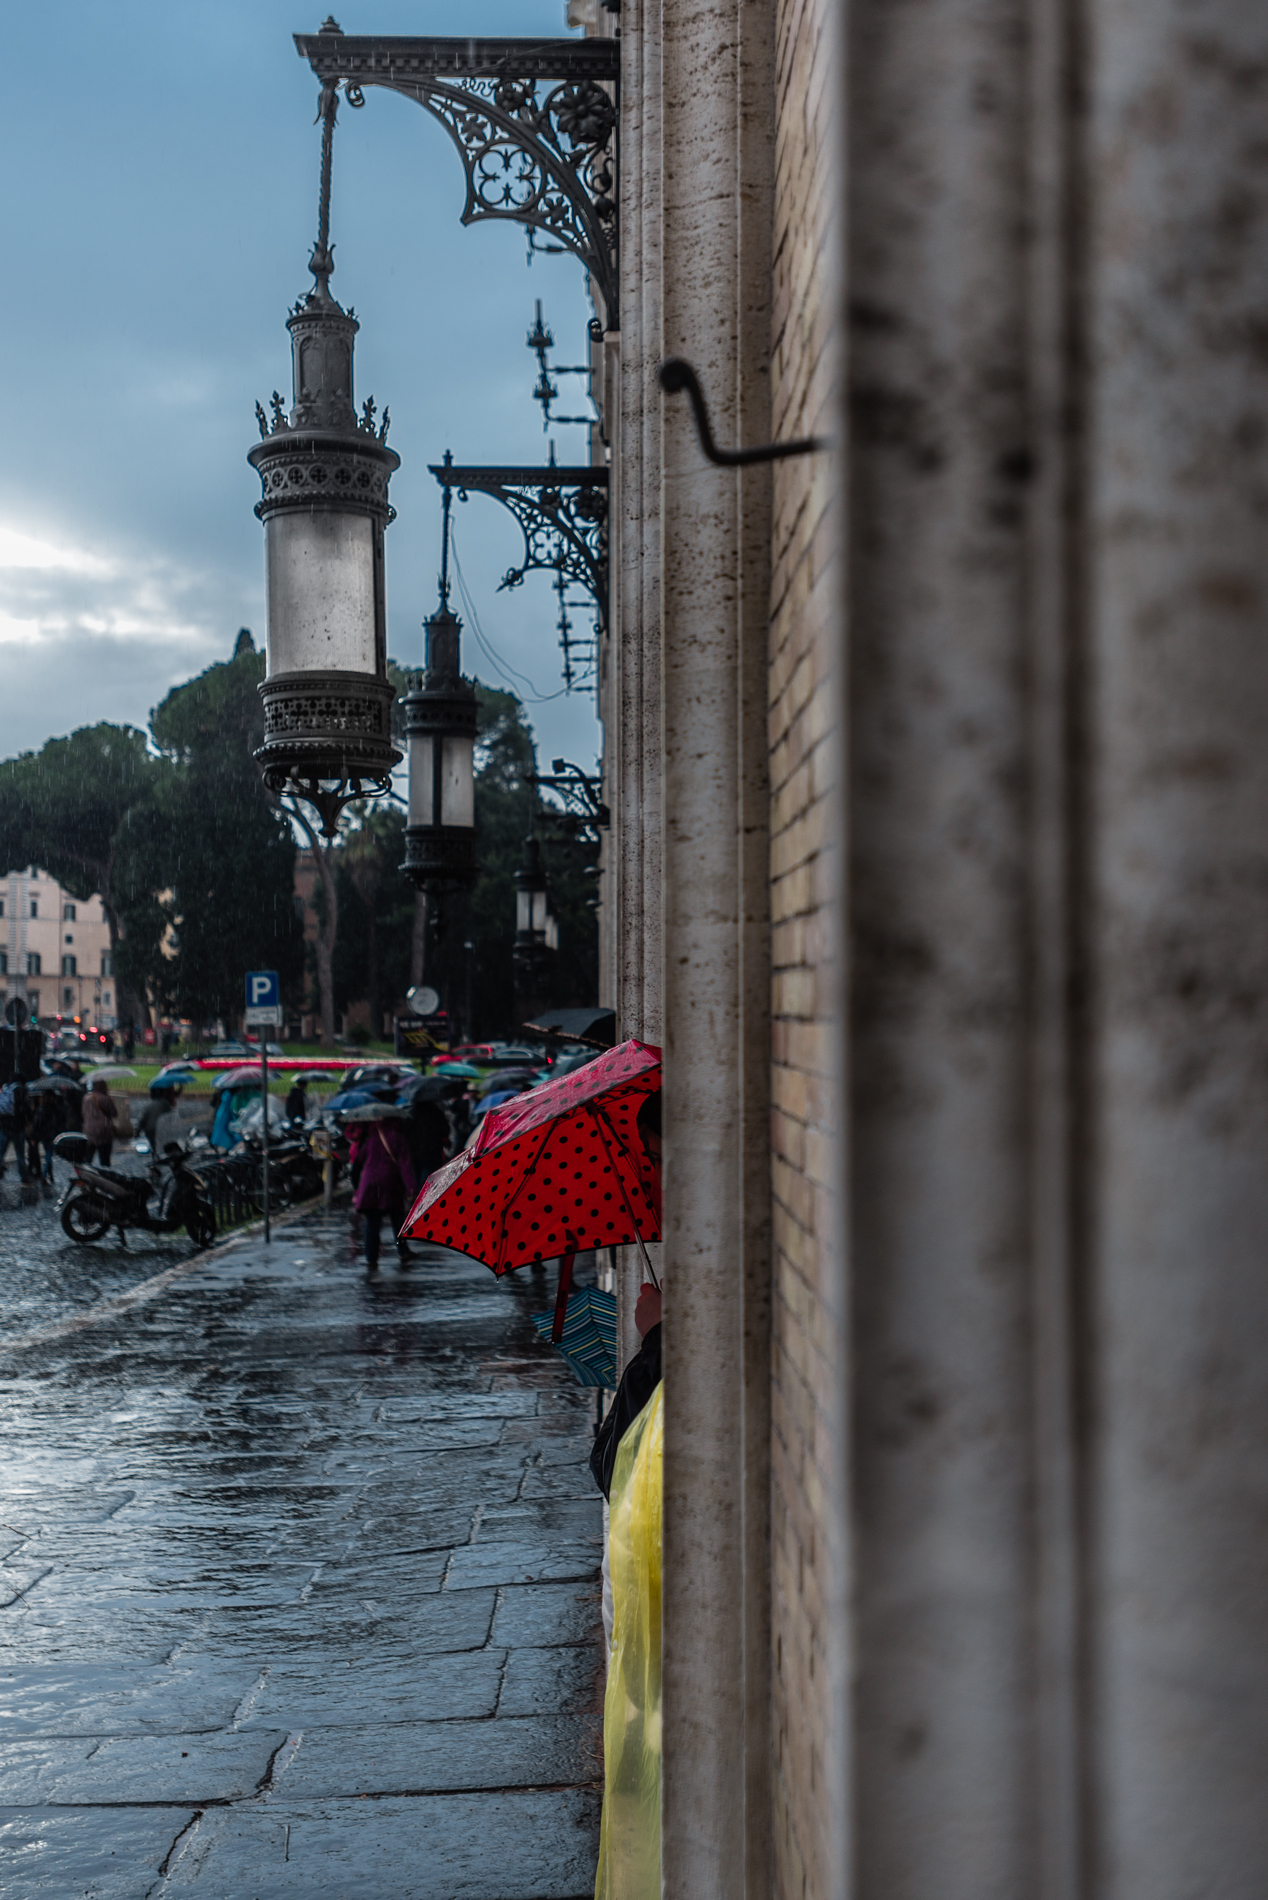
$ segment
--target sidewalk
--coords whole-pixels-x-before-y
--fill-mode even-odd
[[[571,1900],[592,1894],[597,1842],[602,1641],[599,1623],[601,1504],[586,1467],[594,1404],[527,1324],[554,1289],[525,1275],[497,1284],[486,1269],[431,1249],[412,1274],[367,1279],[349,1252],[345,1219],[284,1227],[269,1250],[255,1237],[204,1257],[142,1304],[72,1325],[24,1351],[0,1350],[0,1894],[133,1900],[195,1892],[219,1900],[336,1896],[343,1900]]]

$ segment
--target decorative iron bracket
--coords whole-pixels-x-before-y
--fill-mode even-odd
[[[619,40],[600,38],[549,40],[347,36],[329,19],[317,35],[295,35],[296,46],[325,87],[342,86],[351,106],[364,105],[364,88],[377,85],[414,99],[447,129],[463,162],[467,191],[462,223],[499,219],[517,222],[546,234],[581,260],[597,285],[609,330],[619,327],[617,207]]]
[[[564,759],[554,759],[552,763],[552,775],[529,773],[523,775],[525,782],[537,789],[553,792],[561,801],[561,806],[541,805],[540,813],[570,835],[599,841],[599,832],[611,828],[610,808],[602,801],[602,776],[585,774],[580,767]]]
[[[528,571],[547,570],[560,573],[590,594],[605,630],[608,617],[608,471],[606,467],[462,467],[446,464],[429,466],[440,486],[454,488],[463,502],[471,491],[485,493],[502,503],[516,518],[524,535],[524,563],[507,571],[498,590],[519,586]]]

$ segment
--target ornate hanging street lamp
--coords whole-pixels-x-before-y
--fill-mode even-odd
[[[353,400],[353,349],[359,323],[330,296],[329,280],[334,268],[329,236],[330,170],[338,91],[329,84],[320,99],[323,134],[319,232],[309,267],[316,283],[287,320],[292,339],[294,403],[288,415],[275,391],[271,421],[257,403],[261,440],[247,457],[260,476],[264,495],[254,511],[265,526],[267,586],[267,677],[259,689],[265,706],[265,742],[256,753],[268,789],[307,801],[320,812],[324,836],[334,837],[341,809],[353,799],[384,794],[402,754],[394,747],[390,721],[395,689],[388,682],[383,537],[393,515],[387,486],[400,458],[386,446],[388,411],[376,430],[373,399],[358,417]]]
[[[526,960],[534,959],[540,952],[555,953],[558,949],[558,924],[551,910],[549,881],[542,860],[540,841],[531,834],[525,841],[524,858],[515,875],[516,893],[516,935],[513,954]]]
[[[471,887],[476,877],[474,814],[474,749],[477,726],[477,700],[474,686],[462,677],[460,658],[461,623],[450,611],[448,565],[450,521],[450,488],[443,494],[442,553],[438,609],[426,622],[426,669],[423,684],[404,696],[403,709],[409,748],[409,806],[403,870],[417,887],[436,895]]]
[[[522,864],[515,874],[516,894],[516,929],[512,952],[518,1021],[529,1021],[544,1005],[544,986],[558,951],[558,925],[551,908],[549,882],[542,859],[540,842],[534,833],[525,838]]]

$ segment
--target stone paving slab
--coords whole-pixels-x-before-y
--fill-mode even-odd
[[[138,1900],[138,1896],[163,1891],[162,1870],[177,1838],[195,1820],[193,1807],[180,1812],[167,1808],[61,1810],[0,1808],[0,1889],[15,1900],[70,1900],[70,1896],[91,1895],[93,1900]],[[233,1900],[250,1891],[239,1886]]]
[[[53,1306],[42,1314],[28,1282],[26,1318],[55,1320],[58,1299],[89,1320],[7,1356],[0,1332],[0,1895],[155,1897],[202,1890],[213,1900],[336,1895],[342,1900],[574,1900],[593,1891],[601,1765],[600,1502],[586,1472],[594,1402],[534,1333],[527,1316],[547,1303],[540,1283],[499,1282],[470,1262],[431,1249],[415,1273],[364,1279],[341,1227],[313,1221],[268,1251],[258,1242],[205,1256],[150,1297],[93,1317],[85,1287],[109,1298],[129,1289],[117,1262],[93,1264],[89,1248],[49,1266],[55,1242],[41,1241]]]
[[[599,1802],[593,1793],[564,1790],[304,1804],[267,1803],[254,1810],[209,1811],[188,1830],[165,1879],[151,1890],[155,1900],[192,1891],[227,1900],[377,1900],[388,1893],[409,1900],[592,1900]]]
[[[530,1717],[489,1720],[348,1726],[304,1730],[284,1775],[286,1799],[325,1798],[359,1794],[409,1793],[425,1794],[469,1790],[585,1784],[595,1779],[594,1737],[583,1722],[568,1718]]]

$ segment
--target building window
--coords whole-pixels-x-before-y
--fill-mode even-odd
[[[63,997],[64,1007],[68,1009],[73,1008],[74,998],[74,991],[68,987],[63,990]]]
[[[111,1000],[110,993],[106,992],[103,998],[104,1007],[108,1009],[111,1007]]]
[[[0,950],[0,974],[8,975],[8,956],[6,950]]]
[[[73,933],[66,933],[64,937],[64,942],[71,945],[74,941],[74,937]]]
[[[27,999],[32,1020],[38,1019],[40,1012],[40,995],[36,992],[28,992]]]
[[[101,954],[101,975],[104,977],[113,976],[113,957],[111,951],[103,951]]]
[[[65,902],[63,912],[64,921],[68,922],[72,922],[76,921],[76,905],[72,902]]]
[[[38,918],[39,913],[38,908],[38,900],[34,898],[30,900],[30,917],[34,919]]]
[[[62,976],[77,976],[77,958],[73,955],[63,955],[61,962]]]
[[[0,918],[4,917],[6,913],[5,908],[5,900],[0,897]]]
[[[28,952],[26,959],[26,974],[29,976],[42,974],[41,955],[37,952]]]

